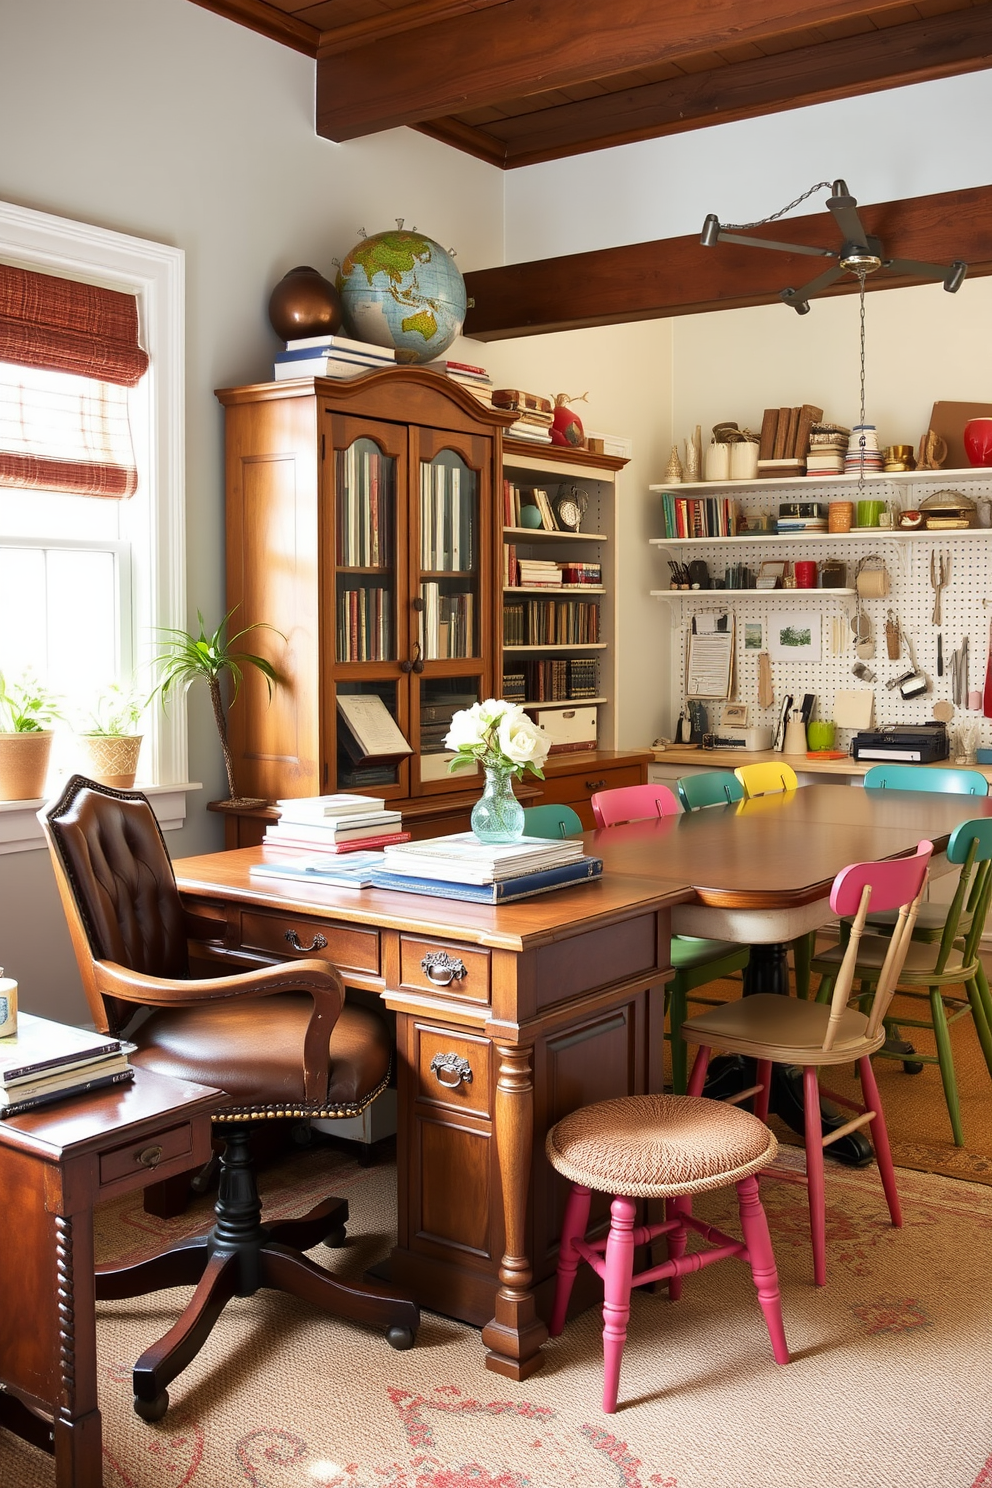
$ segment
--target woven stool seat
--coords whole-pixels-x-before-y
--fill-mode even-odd
[[[771,1163],[777,1153],[777,1140],[764,1123],[748,1112],[701,1097],[648,1095],[617,1098],[578,1109],[557,1123],[547,1134],[546,1152],[553,1167],[572,1182],[600,1191],[633,1197],[669,1197],[697,1193],[737,1183]]]

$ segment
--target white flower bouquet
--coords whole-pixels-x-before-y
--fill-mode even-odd
[[[528,769],[540,778],[544,778],[542,768],[551,746],[548,738],[519,705],[502,700],[489,699],[454,714],[445,742],[447,748],[457,752],[449,765],[449,772],[479,762],[486,770],[495,770],[520,777]]]

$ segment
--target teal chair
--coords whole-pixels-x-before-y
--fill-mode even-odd
[[[947,859],[961,867],[956,892],[949,906],[943,907],[944,925],[938,944],[910,943],[897,985],[898,996],[929,1003],[930,1017],[912,1018],[900,1015],[900,1025],[933,1030],[937,1054],[913,1053],[917,1063],[936,1063],[939,1067],[955,1145],[964,1146],[960,1107],[948,1027],[964,1015],[972,1015],[990,1077],[992,1073],[992,1000],[979,953],[980,938],[992,895],[992,818],[977,818],[957,825],[948,842]],[[869,1009],[890,939],[887,935],[865,933],[857,948],[854,976],[860,979],[861,992],[855,996],[864,1012]],[[814,958],[813,969],[822,975],[816,1000],[828,1001],[847,945],[843,943]],[[975,904],[969,930],[962,936],[961,921],[967,901]],[[886,1044],[874,1057],[902,1058],[902,1054]],[[960,986],[965,986],[967,1001],[960,1001]],[[974,889],[968,891],[974,873]]]
[[[679,778],[676,783],[676,790],[684,811],[689,811],[716,805],[731,804],[745,798],[745,789],[733,771],[714,770],[697,773]]]
[[[567,805],[545,804],[524,809],[524,835],[551,839],[564,838],[581,835],[583,828],[582,822],[576,811]]]

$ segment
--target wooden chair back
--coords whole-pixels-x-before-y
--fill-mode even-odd
[[[555,839],[581,835],[583,828],[581,819],[575,810],[564,804],[550,803],[524,809],[524,829],[525,835],[542,838]]]
[[[952,832],[947,849],[947,861],[962,864],[955,893],[948,908],[934,969],[943,974],[951,951],[960,933],[960,919],[965,906],[971,911],[972,917],[963,945],[964,964],[970,964],[977,956],[992,893],[992,818],[976,818],[960,824]],[[976,863],[978,868],[969,894],[969,883]]]
[[[854,917],[843,959],[833,988],[829,1018],[823,1045],[825,1051],[832,1047],[839,1023],[850,999],[856,970],[858,948],[864,929],[869,909],[876,911],[897,909],[899,913],[878,978],[867,1030],[869,1040],[877,1035],[892,998],[905,959],[926,881],[933,843],[922,839],[913,857],[852,864],[838,874],[831,891],[830,901],[833,912],[842,918]]]
[[[783,761],[753,763],[735,769],[734,774],[742,786],[747,799],[757,796],[780,793],[797,789],[798,781],[795,771]]]
[[[689,811],[719,804],[733,803],[744,799],[744,788],[733,771],[715,770],[697,773],[679,778],[676,783],[677,794],[684,810]]]
[[[659,783],[624,787],[597,793],[591,797],[591,806],[597,827],[607,827],[629,822],[677,814],[681,809],[678,799],[669,787]]]
[[[974,770],[885,763],[871,767],[866,773],[863,783],[865,789],[884,789],[984,796],[989,795],[989,783],[981,772]]]

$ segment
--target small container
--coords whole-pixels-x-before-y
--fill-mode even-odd
[[[805,755],[807,751],[806,727],[803,721],[801,711],[797,708],[792,713],[787,725],[784,742],[783,751],[786,755]]]
[[[750,480],[757,478],[758,445],[750,440],[741,440],[730,445],[730,475],[732,480]]]
[[[6,1038],[13,1037],[17,1031],[17,997],[18,985],[16,981],[8,978],[4,978],[0,967],[0,1038]]]
[[[849,532],[853,524],[854,504],[850,501],[834,501],[829,504],[828,519],[828,532]]]
[[[807,741],[809,750],[818,751],[830,750],[834,747],[835,739],[835,724],[830,721],[822,721],[816,720],[810,722],[807,728]]]
[[[704,474],[706,482],[717,481],[725,481],[730,479],[730,444],[713,441],[706,447],[704,463]]]
[[[820,587],[826,589],[846,588],[847,572],[847,564],[840,559],[828,559],[823,561],[820,567]]]
[[[802,560],[794,563],[796,585],[797,589],[815,589],[817,580],[817,566],[816,561]]]

